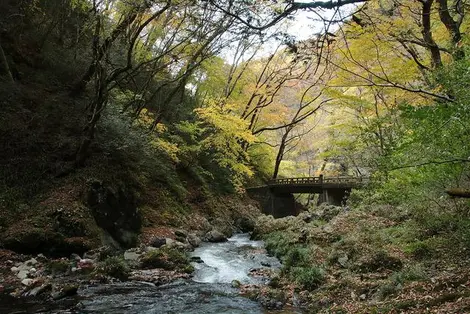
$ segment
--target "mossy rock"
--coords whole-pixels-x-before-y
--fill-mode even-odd
[[[65,273],[70,269],[71,265],[70,261],[66,259],[60,259],[58,260],[53,260],[49,261],[46,265],[46,270],[50,273],[54,275],[61,274]]]
[[[365,256],[357,262],[352,267],[353,270],[361,273],[372,272],[382,270],[399,270],[403,268],[403,263],[400,259],[396,257],[391,255],[384,251],[378,251],[369,256]]]
[[[191,273],[194,269],[190,262],[190,260],[186,254],[174,248],[163,247],[156,250],[149,251],[141,257],[141,267],[145,269],[160,268],[167,270],[175,270],[182,271],[187,273]]]
[[[86,237],[81,237],[67,238],[62,234],[51,230],[46,227],[32,227],[27,223],[19,222],[8,229],[2,236],[2,244],[4,248],[20,253],[31,254],[36,254],[41,253],[52,256],[69,256],[73,253],[82,254],[94,247],[97,243]]]
[[[123,258],[117,256],[113,256],[106,259],[98,264],[98,266],[95,270],[95,274],[101,274],[113,277],[122,280],[127,280],[130,274],[130,269],[129,267]]]

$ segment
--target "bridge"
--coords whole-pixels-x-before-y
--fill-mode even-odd
[[[319,194],[318,204],[325,203],[336,205],[342,205],[349,195],[352,188],[359,187],[366,181],[360,177],[345,176],[331,177],[325,177],[321,175],[317,177],[286,178],[270,180],[266,185],[262,186],[247,188],[247,192],[250,197],[260,202],[266,214],[271,214],[276,218],[292,215],[297,215],[300,209],[294,198],[293,194],[301,193],[310,194]]]

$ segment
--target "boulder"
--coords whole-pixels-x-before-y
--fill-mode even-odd
[[[186,238],[188,235],[188,233],[184,230],[175,230],[174,233],[176,237]]]
[[[222,233],[216,230],[214,230],[207,232],[205,238],[206,236],[207,241],[212,242],[223,242],[227,241],[227,237]]]
[[[78,286],[74,285],[68,285],[66,286],[65,286],[57,292],[51,295],[54,300],[58,300],[63,298],[76,295],[78,291]]]
[[[26,261],[25,264],[28,266],[32,266],[37,264],[38,262],[35,258],[31,258],[31,259]]]
[[[187,242],[187,238],[185,237],[176,236],[175,239],[177,241],[183,243]]]
[[[21,283],[26,286],[28,286],[32,285],[35,281],[35,280],[30,278],[26,278],[22,280]]]
[[[142,219],[137,207],[137,200],[134,192],[123,186],[112,186],[96,179],[88,183],[87,190],[85,194],[85,202],[90,209],[98,226],[103,229],[118,243],[124,248],[134,247],[137,242],[137,237],[140,232],[142,224]]]
[[[149,243],[151,247],[158,248],[159,248],[164,245],[167,244],[167,240],[164,238],[155,238]]]
[[[188,241],[191,246],[195,248],[200,246],[201,242],[202,242],[200,238],[194,234],[189,234],[187,238]]]
[[[49,283],[45,283],[41,285],[33,288],[25,293],[24,296],[26,296],[35,297],[40,295],[47,291],[51,290],[52,289],[52,285]]]
[[[124,260],[131,261],[137,261],[141,255],[142,254],[138,253],[136,249],[130,249],[124,252]]]
[[[21,280],[26,279],[28,277],[29,273],[29,271],[27,270],[20,270],[17,275],[17,279],[18,278]]]
[[[174,248],[180,250],[189,251],[193,249],[189,243],[183,243],[178,241],[172,240],[171,242],[167,242],[166,247],[170,248]]]
[[[223,234],[227,237],[231,237],[233,235],[233,231],[235,230],[234,226],[226,219],[218,218],[214,218],[216,219],[211,220],[211,223],[216,229],[217,227],[217,231]]]
[[[237,226],[240,231],[245,232],[250,232],[254,230],[255,226],[255,221],[252,219],[248,217],[241,217],[236,220],[236,224]]]
[[[204,261],[198,256],[193,256],[190,258],[191,262],[200,263],[204,263]]]

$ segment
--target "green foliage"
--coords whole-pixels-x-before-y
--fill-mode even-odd
[[[148,269],[157,268],[162,268],[168,270],[177,270],[185,272],[190,273],[195,270],[191,264],[188,257],[185,253],[173,248],[162,247],[158,249],[147,252],[141,259],[141,266]]]
[[[99,274],[103,274],[109,276],[122,280],[127,280],[130,274],[130,268],[122,257],[116,256],[106,258],[104,261],[99,263],[95,271],[95,272]]]
[[[304,245],[297,244],[293,244],[287,239],[289,238],[284,231],[277,231],[266,235],[264,239],[266,247],[269,253],[279,258],[283,262],[282,270],[282,274],[288,277],[302,289],[307,290],[315,290],[324,280],[324,271],[320,268],[314,265],[314,261],[311,260],[311,248]]]
[[[281,232],[273,232],[268,234],[264,237],[265,245],[268,252],[278,258],[281,258],[287,255],[292,247],[291,241],[286,237],[285,233]]]
[[[310,257],[310,252],[308,248],[297,245],[295,246],[291,246],[288,251],[286,255],[282,258],[283,264],[283,269],[289,270],[290,269],[294,267],[301,266],[307,266],[311,264]]]
[[[70,269],[71,265],[70,261],[65,259],[61,259],[57,260],[52,260],[47,263],[46,267],[47,271],[53,275],[61,274],[66,272]]]
[[[205,153],[212,160],[221,168],[228,171],[230,180],[236,189],[241,188],[246,178],[250,177],[253,173],[248,163],[248,156],[242,146],[254,142],[254,137],[247,127],[247,122],[231,114],[229,106],[222,107],[213,101],[208,107],[200,108],[196,110],[198,116],[205,125],[205,133],[202,139],[201,143]]]
[[[289,274],[292,279],[302,288],[306,290],[310,290],[311,291],[319,287],[324,281],[324,274],[323,270],[314,266],[309,267],[295,267],[291,268]]]
[[[425,270],[423,266],[419,264],[415,264],[413,265],[409,265],[405,267],[401,270],[393,273],[390,277],[390,280],[396,284],[400,284],[402,285],[408,282],[425,280],[427,277]]]

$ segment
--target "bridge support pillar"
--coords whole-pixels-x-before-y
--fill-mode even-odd
[[[294,197],[292,193],[275,193],[271,191],[268,187],[260,187],[262,188],[251,189],[247,191],[249,196],[253,199],[257,200],[260,204],[262,208],[263,213],[267,215],[271,215],[275,218],[280,218],[288,216],[297,216],[300,210],[299,206],[296,202]]]
[[[344,205],[345,201],[346,201],[351,191],[351,189],[325,189],[324,188],[323,193],[321,193],[319,197],[318,204],[319,205],[323,203],[326,203],[331,205],[340,206]]]

